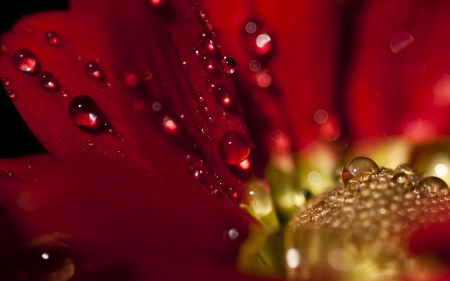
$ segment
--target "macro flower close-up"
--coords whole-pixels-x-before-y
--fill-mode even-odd
[[[268,1],[246,0],[77,0],[38,3],[22,0],[1,11],[0,77],[4,90],[0,103],[0,247],[0,281],[175,280],[450,280],[450,66],[450,2],[443,0],[304,0]]]

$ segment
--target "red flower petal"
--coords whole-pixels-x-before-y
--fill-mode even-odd
[[[348,119],[353,131],[354,138],[359,139],[376,136],[403,134],[414,140],[430,139],[437,134],[449,134],[449,98],[448,88],[450,77],[447,73],[449,69],[449,19],[446,12],[450,7],[449,1],[415,1],[403,0],[387,1],[368,1],[362,12],[356,34],[358,41],[353,53],[352,69],[347,91],[348,109]]]
[[[172,182],[186,182],[187,187],[199,184],[192,179],[198,177],[210,192],[235,199],[237,187],[242,180],[247,180],[251,173],[223,162],[217,148],[217,141],[227,131],[238,131],[247,136],[246,129],[231,79],[221,69],[221,51],[208,52],[202,44],[202,34],[216,41],[187,0],[173,4],[167,1],[161,6],[154,6],[150,3],[139,1],[123,4],[98,1],[88,10],[83,2],[73,3],[74,9],[70,12],[58,12],[35,15],[16,24],[14,29],[3,37],[3,50],[0,56],[2,64],[1,76],[11,80],[7,90],[15,92],[14,98],[16,106],[30,127],[46,148],[61,162],[78,157],[92,160],[105,157],[118,162],[127,162],[134,167],[147,170]],[[14,53],[23,48],[31,50],[38,60],[35,73],[25,73],[17,69],[18,58],[14,61]],[[229,88],[232,108],[223,108],[213,95],[207,81],[224,84]],[[47,70],[54,75],[53,88],[45,87],[52,78],[49,74],[44,78],[35,76]],[[255,155],[251,154],[249,160],[254,171],[260,168]],[[76,111],[68,112],[69,106],[79,110],[79,105],[89,110],[77,116]],[[200,58],[192,51],[193,47],[200,51]],[[102,132],[112,128],[112,133]],[[207,70],[212,65],[215,70]],[[77,5],[85,7],[79,10]]]
[[[270,135],[275,129],[284,132],[297,148],[305,146],[309,142],[318,138],[333,140],[339,136],[340,120],[338,114],[337,88],[338,40],[339,35],[337,22],[340,8],[336,1],[287,1],[282,2],[266,1],[256,3],[252,1],[232,1],[220,2],[212,1],[203,1],[204,8],[213,15],[210,20],[213,24],[227,40],[223,40],[223,49],[229,51],[243,67],[237,72],[242,86],[240,93],[246,103],[246,107],[255,106],[251,113],[255,116],[263,116],[265,128],[259,128],[260,133],[270,140]],[[262,47],[258,47],[256,41],[258,37],[254,34],[271,36],[269,53],[261,56]],[[314,115],[319,109],[327,113],[327,119],[321,124],[315,120]],[[260,61],[261,71],[251,71],[249,63],[254,60]],[[252,30],[246,32],[245,28],[247,23],[256,23],[256,33]],[[259,80],[271,79],[271,87],[267,88],[267,84]],[[260,120],[250,122],[257,125]]]
[[[146,278],[179,277],[203,277],[224,274],[247,280],[233,268],[240,244],[247,236],[249,226],[253,221],[249,215],[222,200],[201,195],[198,191],[184,191],[180,184],[175,188],[177,192],[167,188],[167,182],[145,173],[136,172],[124,165],[118,165],[107,160],[91,164],[75,162],[67,167],[62,167],[50,159],[46,158],[24,158],[13,163],[0,163],[1,170],[7,166],[11,174],[0,177],[1,189],[1,206],[5,210],[0,219],[2,226],[1,231],[3,250],[0,259],[8,262],[9,268],[26,266],[23,262],[9,263],[15,260],[14,256],[27,253],[34,248],[29,245],[37,242],[38,237],[51,236],[57,233],[70,236],[65,240],[76,259],[76,276],[81,279],[95,273],[95,269],[104,268],[105,274],[112,271],[117,263],[130,263],[134,273]],[[190,267],[205,267],[205,272],[194,272]],[[170,272],[175,260],[179,261],[178,270]],[[46,164],[42,166],[35,165],[36,160]],[[32,176],[33,172],[37,172],[36,177]]]

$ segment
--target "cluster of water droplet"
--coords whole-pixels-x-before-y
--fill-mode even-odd
[[[394,170],[378,166],[373,160],[365,157],[356,157],[346,164],[342,172],[342,181],[340,185],[309,201],[307,205],[297,210],[289,225],[289,232],[296,233],[306,230],[330,230],[333,234],[335,239],[341,240],[344,245],[352,245],[358,249],[354,255],[356,259],[362,254],[365,245],[375,245],[386,248],[376,250],[378,254],[388,249],[389,254],[394,256],[394,262],[400,262],[407,256],[406,245],[410,232],[420,226],[425,226],[432,223],[450,220],[450,201],[449,188],[444,181],[436,177],[427,177],[421,180],[409,165],[401,165]],[[294,234],[290,240],[296,241]]]

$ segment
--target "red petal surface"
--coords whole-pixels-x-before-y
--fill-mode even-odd
[[[6,88],[15,92],[13,100],[20,113],[32,130],[48,151],[60,161],[69,161],[79,157],[93,161],[104,157],[116,162],[124,162],[137,169],[150,171],[156,176],[167,179],[172,187],[178,182],[185,182],[187,187],[194,187],[203,184],[209,192],[236,200],[236,187],[251,176],[251,171],[242,169],[238,166],[225,164],[218,153],[217,141],[225,132],[232,130],[247,134],[240,108],[230,77],[221,70],[222,54],[218,51],[208,53],[199,38],[206,28],[190,1],[165,1],[163,5],[152,6],[151,2],[135,1],[128,3],[97,1],[93,5],[81,2],[73,3],[73,10],[69,12],[57,12],[34,15],[17,23],[12,31],[3,36],[0,57],[2,67],[0,75],[10,80],[10,85]],[[72,99],[83,94],[94,99],[105,122],[111,125],[105,129],[81,130],[69,117],[68,108]],[[16,68],[12,59],[14,52],[22,47],[32,51],[39,62],[35,75],[22,72]],[[223,108],[212,92],[208,80],[215,84],[222,83],[229,87],[233,108]],[[53,91],[42,88],[37,74],[43,71],[51,71],[59,86]],[[102,78],[95,79],[86,74],[86,65],[97,60],[90,72],[99,68]],[[58,44],[48,44],[48,31],[60,38]],[[249,158],[253,171],[260,168],[254,153]],[[216,68],[210,72],[205,65],[206,61]],[[200,51],[200,58],[193,51],[193,47]],[[110,128],[112,133],[102,132]]]
[[[259,134],[270,140],[271,133],[275,130],[280,130],[299,148],[316,139],[334,140],[340,133],[339,102],[337,98],[338,74],[339,30],[339,12],[341,8],[335,1],[285,1],[281,2],[267,1],[202,1],[205,10],[211,12],[211,21],[221,37],[222,35],[228,40],[223,40],[222,49],[231,52],[241,66],[237,73],[242,87],[240,93],[246,103],[246,109],[252,105],[254,106],[250,114],[263,117],[265,128],[260,128]],[[255,50],[257,37],[253,34],[270,34],[272,49],[268,55],[259,55]],[[318,110],[325,110],[329,118],[322,124],[316,122],[314,116]],[[253,33],[245,32],[245,25],[250,22],[256,22],[259,29]],[[250,71],[249,63],[254,60],[261,62],[261,71]],[[270,86],[266,86],[264,78],[268,74],[272,81]],[[256,124],[262,120],[256,120],[249,119],[251,125]]]
[[[15,263],[15,257],[25,257],[33,248],[31,244],[36,243],[37,238],[57,234],[69,236],[63,239],[71,249],[73,258],[77,262],[75,280],[91,280],[91,275],[97,276],[97,280],[108,280],[107,276],[118,266],[131,266],[130,276],[138,276],[136,280],[178,278],[211,278],[215,275],[224,276],[224,280],[235,278],[246,280],[244,276],[237,272],[234,264],[240,244],[246,237],[252,220],[249,215],[222,200],[205,195],[197,191],[188,192],[180,186],[176,187],[177,192],[167,188],[167,182],[143,173],[138,173],[124,165],[113,164],[109,161],[100,161],[92,165],[84,162],[62,167],[46,157],[39,159],[35,157],[17,160],[13,163],[0,163],[0,169],[7,167],[13,174],[0,177],[1,191],[1,205],[4,211],[1,216],[2,253],[0,257],[4,273],[13,268],[27,269],[23,259],[19,259]],[[228,235],[230,230],[234,230],[237,237]],[[46,164],[41,166],[32,164],[36,161]],[[37,176],[32,176],[33,172],[37,172]]]
[[[349,105],[347,109],[348,119],[355,139],[403,134],[414,140],[430,139],[437,134],[450,134],[448,120],[450,112],[449,91],[450,79],[448,75],[450,59],[449,54],[449,19],[447,12],[450,8],[449,1],[439,1],[383,0],[367,2],[360,16],[356,34],[357,42],[353,53],[351,74],[349,80],[346,97]]]

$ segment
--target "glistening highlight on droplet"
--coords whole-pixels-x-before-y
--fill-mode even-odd
[[[58,89],[58,83],[56,80],[56,79],[52,73],[48,71],[42,71],[38,76],[38,80],[40,85],[45,89],[50,91],[54,91]]]
[[[37,60],[33,52],[25,48],[22,48],[15,51],[12,57],[13,61],[14,64],[16,68],[24,72],[31,73],[35,73],[37,69]]]
[[[98,118],[100,113],[99,109],[95,100],[88,96],[84,95],[80,95],[72,99],[72,100],[69,104],[68,111],[70,117],[75,124],[82,127],[89,127],[93,128],[98,126],[99,122]]]
[[[246,136],[242,133],[238,131],[231,130],[226,132],[219,138],[217,146],[219,154],[223,161],[228,164],[238,164],[245,160],[249,156],[250,152],[250,144]]]

